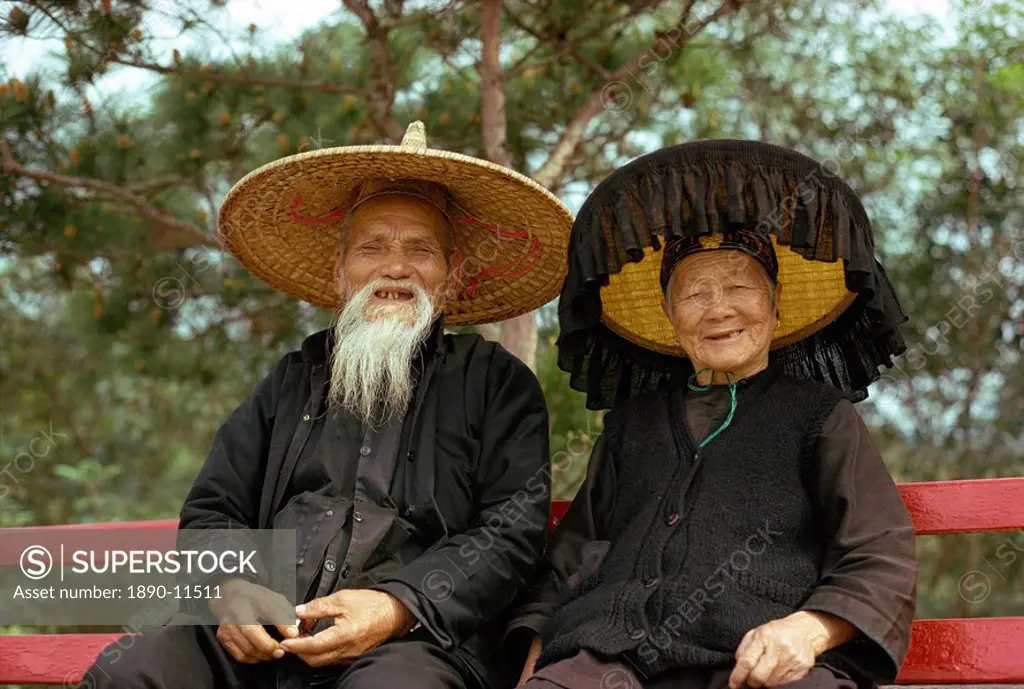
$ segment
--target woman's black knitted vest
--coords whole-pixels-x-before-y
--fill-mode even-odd
[[[842,394],[822,384],[792,380],[773,366],[738,385],[736,414],[730,425],[699,452],[685,427],[682,391],[662,391],[633,399],[605,418],[606,445],[616,469],[616,497],[611,521],[610,548],[599,569],[569,592],[545,633],[539,667],[584,649],[604,657],[622,655],[647,677],[670,668],[731,666],[742,635],[756,626],[796,611],[810,594],[819,577],[825,545],[807,489],[808,470],[822,425]]]

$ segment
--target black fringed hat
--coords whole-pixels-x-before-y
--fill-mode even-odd
[[[867,387],[879,377],[878,365],[892,366],[892,358],[907,349],[898,327],[907,320],[883,268],[874,256],[874,241],[868,217],[853,190],[828,167],[794,151],[756,141],[710,140],[677,145],[648,154],[615,171],[594,190],[578,213],[569,242],[568,273],[559,298],[559,367],[570,373],[570,387],[586,392],[588,409],[608,409],[626,398],[671,384],[685,384],[693,369],[661,307],[663,285],[671,269],[661,272],[664,254],[672,264],[691,250],[732,247],[757,253],[771,276],[773,259],[778,283],[784,285],[780,298],[780,324],[773,334],[771,359],[794,377],[825,382],[845,392],[854,402],[867,398]]]

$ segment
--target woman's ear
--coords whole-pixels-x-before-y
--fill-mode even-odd
[[[774,300],[775,308],[775,314],[774,314],[776,321],[775,325],[777,328],[781,321],[781,308],[782,284],[775,285],[775,296]]]
[[[662,299],[661,303],[662,309],[669,321],[672,321],[671,303],[672,285],[672,281],[675,273],[674,269],[670,274],[668,281],[662,291]]]

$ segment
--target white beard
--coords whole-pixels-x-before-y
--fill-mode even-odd
[[[434,307],[424,288],[412,282],[378,279],[365,286],[345,303],[334,327],[334,346],[331,363],[331,381],[327,401],[330,410],[344,409],[358,417],[363,423],[371,426],[405,413],[411,400],[414,386],[412,363],[418,348],[429,334],[433,320]],[[386,287],[400,287],[414,291],[415,301],[370,305],[369,301],[373,292]]]

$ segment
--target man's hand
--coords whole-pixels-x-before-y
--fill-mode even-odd
[[[261,586],[242,579],[230,579],[220,584],[222,597],[210,600],[208,606],[221,623],[217,628],[216,638],[232,657],[243,663],[253,663],[282,657],[284,652],[279,643],[269,635],[262,625],[248,623],[261,619],[269,620],[289,618],[293,606],[284,596]],[[299,632],[295,625],[276,624],[277,629],[287,638],[297,636]]]
[[[736,652],[737,663],[729,678],[729,689],[738,689],[745,684],[751,687],[771,687],[802,679],[814,666],[816,657],[825,651],[847,641],[857,634],[857,630],[847,622],[831,614],[815,611],[799,611],[786,617],[768,622],[747,632],[744,636]]]
[[[373,590],[351,589],[337,592],[296,607],[296,616],[304,622],[330,617],[334,617],[334,625],[312,636],[286,639],[281,642],[281,648],[300,657],[309,665],[315,667],[347,663],[395,636],[407,633],[416,624],[416,619],[404,604],[390,594]]]

